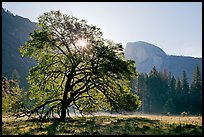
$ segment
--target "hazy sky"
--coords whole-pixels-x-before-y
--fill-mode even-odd
[[[100,28],[104,35],[104,37],[112,40],[116,42],[121,42],[125,48],[126,42],[139,41],[143,41],[148,42],[157,46],[163,49],[167,54],[172,55],[178,55],[198,57],[202,57],[202,2],[2,2],[2,7],[7,9],[13,13],[23,17],[29,18],[32,22],[37,22],[37,19],[42,13],[51,11],[52,10],[59,10],[63,13],[75,16],[76,17],[87,20],[88,24],[93,24]]]

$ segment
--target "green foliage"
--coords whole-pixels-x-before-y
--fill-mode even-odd
[[[45,118],[48,113],[55,111],[61,111],[61,116],[64,120],[66,111],[73,107],[81,112],[86,111],[90,111],[101,110],[105,107],[106,110],[135,110],[141,105],[138,97],[130,92],[129,87],[131,78],[136,78],[137,74],[134,61],[124,59],[123,49],[121,43],[114,43],[113,41],[104,39],[101,30],[95,26],[87,24],[85,20],[81,20],[77,18],[63,14],[58,11],[53,11],[42,14],[39,18],[39,25],[42,30],[35,30],[34,33],[30,34],[30,40],[26,42],[26,44],[20,47],[20,51],[23,56],[27,56],[34,57],[39,65],[31,69],[28,79],[30,85],[29,94],[30,99],[36,101],[31,112],[42,109],[42,113],[46,113]],[[128,106],[127,103],[122,104],[121,101],[127,102],[131,98]],[[86,43],[83,46],[79,43]],[[43,108],[47,106],[47,110]]]
[[[124,93],[120,96],[119,96],[118,100],[119,108],[125,111],[134,111],[138,109],[141,105],[141,101],[140,101],[138,96],[129,92],[130,93]]]
[[[187,79],[187,75],[185,71],[183,71],[182,84],[182,89],[185,94],[189,93],[189,84]]]
[[[190,95],[189,102],[191,102],[190,109],[192,112],[198,114],[203,112],[199,110],[201,109],[199,108],[202,108],[202,76],[200,72],[199,67],[200,66],[196,65],[194,70],[193,79],[192,84],[191,82]]]
[[[23,98],[22,93],[23,93],[22,89],[20,89],[19,85],[15,82],[11,80],[7,80],[4,76],[2,79],[2,112],[5,113],[16,112],[18,111],[18,107],[21,101],[22,101],[22,96]]]
[[[194,79],[192,83],[190,88],[187,79],[187,75],[185,71],[184,70],[182,76],[177,78],[177,80],[176,81],[175,77],[169,73],[168,77],[167,74],[166,70],[158,72],[155,66],[150,72],[149,75],[141,73],[138,78],[135,82],[138,87],[137,92],[142,100],[142,107],[139,109],[145,113],[152,113],[165,114],[169,112],[174,115],[180,115],[183,111],[187,112],[191,115],[198,114],[202,113],[202,83],[201,76],[200,74],[198,65],[195,66],[194,75]]]

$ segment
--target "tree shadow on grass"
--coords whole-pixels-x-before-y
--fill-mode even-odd
[[[200,127],[189,125],[183,125],[180,127],[176,124],[169,125],[167,124],[161,123],[160,120],[152,120],[145,118],[141,118],[135,117],[131,118],[117,117],[102,117],[98,116],[100,117],[90,117],[85,119],[83,118],[77,117],[71,120],[72,119],[67,119],[64,121],[60,121],[59,119],[41,120],[28,120],[31,122],[37,123],[37,128],[31,129],[27,132],[26,131],[25,135],[38,134],[54,135],[58,134],[77,135],[156,135],[177,134],[200,134]],[[186,130],[181,132],[185,127]],[[47,122],[51,122],[51,124],[49,123]]]
[[[152,130],[156,130],[157,133],[159,129],[153,128],[160,124],[160,121],[158,120],[152,120],[145,118],[140,118],[134,117],[136,118],[125,118],[119,119],[116,121],[111,123],[113,124],[109,125],[111,127],[112,131],[113,132],[120,135],[141,135],[150,134],[149,132],[151,131],[152,133]],[[164,133],[162,132],[161,132],[159,133]],[[118,132],[117,130],[118,128]]]
[[[44,120],[39,119],[35,119],[27,120],[29,122],[37,123],[38,127],[29,130],[28,132],[24,133],[24,135],[31,135],[39,133],[41,134],[52,135],[60,134],[64,134],[91,135],[104,135],[111,134],[115,135],[128,134],[145,134],[145,130],[146,131],[150,129],[150,126],[147,125],[153,124],[157,124],[161,121],[157,120],[152,120],[145,118],[120,118],[116,117],[108,118],[102,117],[98,116],[100,117],[90,117],[85,119],[83,118],[76,118],[63,121],[63,122],[58,119],[42,119]],[[47,126],[42,126],[42,124],[47,122],[51,122],[52,123]]]
[[[38,127],[37,125],[37,128],[31,129],[27,132],[23,134],[26,135],[32,135],[39,132],[46,132],[47,135],[55,135],[57,130],[57,128],[59,125],[61,121],[59,120],[61,119],[33,119],[29,120],[26,121],[30,122],[37,123]],[[46,127],[43,127],[43,123],[45,122],[51,122],[53,123],[48,126]]]
[[[112,135],[131,134],[135,134],[139,133],[142,134],[146,131],[150,129],[150,125],[149,127],[148,124],[156,125],[157,124],[161,121],[157,120],[152,120],[144,118],[120,118],[116,117],[108,118],[102,117],[99,117],[95,118],[90,118],[87,120],[83,121],[79,119],[74,123],[72,123],[72,128],[84,129],[86,130],[82,130],[79,132],[74,134],[85,135],[107,135],[111,134]]]
[[[62,121],[58,118],[55,118],[51,119],[31,119],[26,121],[29,122],[36,123],[38,127],[30,129],[29,131],[24,133],[23,135],[31,135],[36,134],[40,132],[42,133],[40,134],[52,135],[56,135],[56,133],[67,134],[76,134],[76,131],[73,129],[81,129],[86,128],[91,126],[89,125],[95,125],[95,120],[91,118],[91,119],[78,118],[72,119],[67,119],[64,121]],[[47,123],[50,122],[52,123],[48,126],[43,125],[43,123]]]

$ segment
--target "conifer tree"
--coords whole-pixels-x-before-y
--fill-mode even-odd
[[[194,70],[193,79],[191,85],[190,92],[191,90],[190,95],[190,101],[192,105],[191,104],[191,109],[192,113],[197,114],[202,113],[202,82],[200,70],[199,71],[199,67],[200,66],[196,65]]]
[[[181,97],[182,101],[182,110],[186,112],[190,111],[189,110],[190,103],[189,100],[189,84],[187,79],[187,75],[185,71],[183,71],[182,82],[181,80],[182,89],[182,93]]]
[[[182,111],[181,108],[182,110],[182,103],[183,103],[181,99],[182,95],[182,87],[180,78],[178,77],[176,81],[176,95],[175,99],[176,111],[179,115]]]

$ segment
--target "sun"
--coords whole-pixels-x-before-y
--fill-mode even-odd
[[[86,46],[87,44],[88,43],[84,40],[82,39],[78,41],[79,44],[82,48]]]
[[[88,44],[86,39],[84,38],[80,38],[82,39],[78,39],[76,42],[76,45],[78,49],[82,49],[86,48],[87,44]]]

